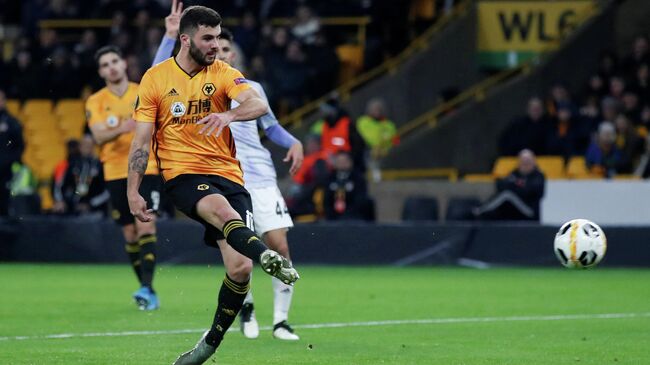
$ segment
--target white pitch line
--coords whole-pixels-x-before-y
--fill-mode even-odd
[[[434,318],[428,319],[395,320],[329,323],[296,325],[292,326],[297,329],[310,329],[381,326],[402,325],[435,324],[474,323],[499,322],[553,321],[568,320],[616,319],[624,319],[650,317],[650,312],[644,312],[640,313],[622,313],[553,315],[531,316],[487,317]],[[145,335],[169,335],[191,333],[202,333],[206,329],[178,329],[179,330],[134,331],[112,332],[70,333],[30,336],[14,336],[0,337],[0,341],[10,341],[79,338],[96,337],[115,337]],[[262,326],[259,330],[272,330],[271,326]],[[236,331],[232,327],[229,331]]]

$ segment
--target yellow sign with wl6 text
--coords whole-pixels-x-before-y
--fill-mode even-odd
[[[557,49],[563,40],[569,35],[583,22],[594,14],[594,3],[590,0],[552,1],[537,0],[539,1],[481,1],[478,5],[478,44],[479,58],[482,65],[496,68],[512,67],[539,54]]]

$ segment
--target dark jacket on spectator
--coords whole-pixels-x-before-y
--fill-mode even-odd
[[[509,175],[504,178],[497,181],[496,186],[498,192],[509,191],[513,192],[515,194],[535,212],[535,218],[539,219],[540,207],[540,202],[544,194],[545,184],[545,178],[542,172],[537,168],[530,173],[531,174],[524,175],[517,169],[513,170]]]
[[[109,192],[106,190],[101,162],[97,158],[91,157],[80,157],[69,160],[69,165],[64,178],[60,193],[67,206],[67,213],[76,214],[80,213],[97,212],[105,213],[109,198]]]
[[[542,155],[546,154],[546,139],[551,128],[548,119],[544,117],[537,121],[533,121],[530,117],[526,116],[511,123],[501,135],[499,142],[499,149],[500,155],[507,156],[514,156],[524,149],[530,149],[537,155]]]
[[[324,208],[326,219],[331,220],[370,220],[374,219],[373,206],[368,194],[367,183],[362,173],[358,171],[354,170],[350,172],[346,171],[335,171],[331,173],[324,192]]]

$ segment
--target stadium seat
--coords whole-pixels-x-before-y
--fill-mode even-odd
[[[30,99],[24,102],[21,112],[25,117],[30,118],[35,116],[39,117],[52,114],[53,104],[52,100],[46,99]]]
[[[456,221],[473,220],[472,209],[481,205],[481,203],[479,199],[475,197],[467,197],[465,198],[451,198],[448,203],[446,212],[445,217],[446,221]]]
[[[8,99],[6,103],[6,108],[9,113],[15,117],[19,118],[20,114],[20,110],[21,104],[20,106],[20,101],[15,99]]]
[[[539,168],[544,174],[547,179],[562,179],[566,177],[565,170],[565,162],[563,157],[557,156],[539,156],[537,159],[537,164]]]
[[[79,99],[63,99],[58,101],[54,109],[54,115],[61,117],[69,117],[84,118],[85,113],[84,106],[84,102]]]
[[[41,209],[44,210],[48,210],[52,209],[53,205],[53,199],[50,186],[49,184],[39,186],[38,193],[40,197],[41,205]]]
[[[363,52],[363,47],[357,45],[347,44],[336,47],[336,52],[341,64],[339,77],[341,82],[343,82],[352,78],[362,70],[364,61]]]
[[[567,166],[567,170],[566,174],[569,179],[587,179],[598,178],[590,173],[587,168],[585,158],[581,156],[575,156],[571,157]]]
[[[477,183],[492,183],[496,180],[492,174],[466,174],[463,178],[464,182]]]
[[[402,221],[437,221],[439,218],[438,200],[434,197],[410,197],[406,199],[402,212]]]
[[[499,157],[495,163],[492,171],[492,175],[497,178],[502,178],[508,175],[517,167],[518,161],[518,157]]]

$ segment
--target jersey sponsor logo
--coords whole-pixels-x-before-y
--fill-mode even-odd
[[[213,83],[207,83],[202,86],[202,91],[206,96],[210,96],[214,94],[216,90],[216,88]]]
[[[208,190],[209,188],[210,187],[206,184],[201,184],[197,186],[197,190],[202,191]]]
[[[184,115],[186,111],[186,109],[185,105],[181,102],[174,102],[171,107],[170,110],[171,110],[171,114],[175,117],[179,117]]]
[[[236,85],[244,84],[249,83],[247,82],[249,81],[244,78],[237,78],[233,80]]]
[[[108,127],[113,128],[117,127],[119,123],[119,119],[114,115],[110,115],[107,119],[106,123]]]

